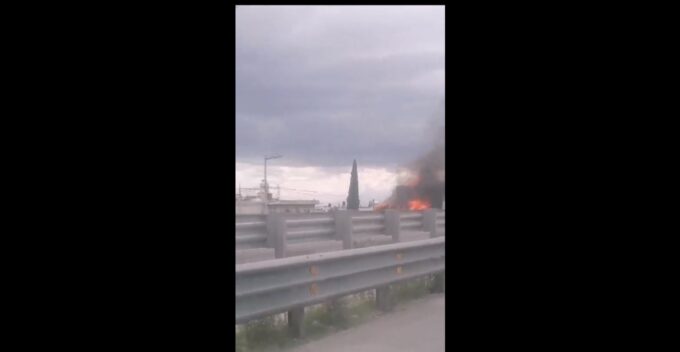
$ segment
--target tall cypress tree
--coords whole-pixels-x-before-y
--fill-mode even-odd
[[[359,199],[358,180],[357,167],[356,160],[354,160],[352,169],[351,173],[351,177],[349,191],[347,199],[347,209],[358,210],[359,208]]]

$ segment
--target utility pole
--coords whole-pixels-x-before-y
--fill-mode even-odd
[[[268,202],[269,198],[269,189],[267,181],[267,161],[269,160],[281,158],[283,157],[280,155],[274,155],[272,156],[265,156],[264,159],[264,172],[265,194],[265,198]]]

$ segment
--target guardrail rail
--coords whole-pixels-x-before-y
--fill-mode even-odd
[[[304,315],[304,307],[338,297],[430,274],[441,273],[445,270],[445,237],[365,248],[352,249],[236,265],[236,324],[244,323],[250,320],[269,315],[302,308]]]
[[[400,212],[396,210],[387,210],[382,213],[369,213],[346,211],[337,211],[331,214],[306,214],[302,215],[280,214],[237,216],[236,227],[236,263],[241,264],[308,254],[327,252],[346,249],[371,247],[395,243],[422,240],[445,235],[444,211],[430,209],[423,212]]]

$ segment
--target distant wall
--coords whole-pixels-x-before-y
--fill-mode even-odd
[[[269,204],[269,211],[272,213],[293,213],[291,214],[311,213],[314,209],[314,205],[306,206],[295,204],[285,204],[277,205]]]
[[[236,214],[250,215],[267,214],[267,209],[265,203],[261,202],[248,202],[236,201]]]

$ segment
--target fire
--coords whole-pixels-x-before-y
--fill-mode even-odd
[[[388,203],[390,202],[385,202],[375,206],[374,210],[378,212],[385,211],[383,210],[390,209],[405,210],[418,211],[425,210],[431,208],[431,203],[426,200],[420,199],[415,199],[408,201],[408,207],[401,207]]]
[[[436,149],[421,158],[410,163],[407,168],[399,170],[394,188],[391,195],[382,203],[375,206],[373,211],[382,212],[388,209],[394,210],[402,212],[407,211],[422,211],[433,208],[438,209],[443,208],[444,194],[445,188],[443,150],[438,144]]]
[[[419,199],[409,200],[409,210],[415,211],[427,209],[431,207],[431,205],[428,201]]]

